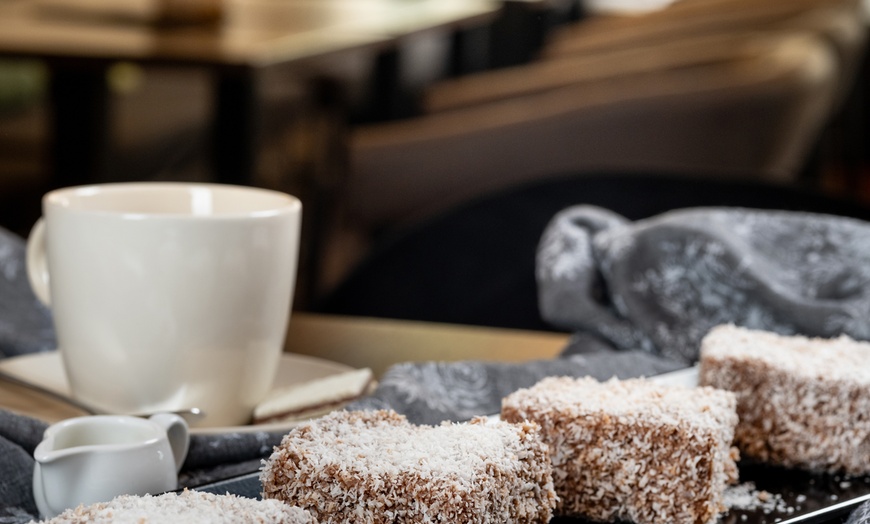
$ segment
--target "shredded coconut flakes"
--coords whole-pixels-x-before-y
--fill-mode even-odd
[[[181,494],[167,493],[156,496],[120,496],[107,503],[98,503],[87,506],[83,505],[65,511],[56,517],[42,522],[42,524],[163,524],[173,523],[184,524],[318,524],[310,513],[297,507],[292,507],[280,501],[270,500],[261,501],[232,495],[219,495],[203,492],[185,490]]]

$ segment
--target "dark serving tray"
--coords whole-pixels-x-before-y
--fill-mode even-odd
[[[812,473],[760,465],[741,463],[740,468],[740,483],[753,482],[757,490],[765,490],[775,497],[775,504],[765,504],[763,508],[753,509],[733,509],[719,519],[719,524],[842,524],[861,503],[870,500],[870,476],[848,478],[844,476]],[[200,486],[193,489],[220,494],[228,493],[250,498],[259,498],[261,493],[259,471]],[[552,520],[550,524],[588,524],[583,519],[560,517]]]

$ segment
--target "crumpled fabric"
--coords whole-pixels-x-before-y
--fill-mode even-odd
[[[502,398],[521,388],[531,387],[544,377],[556,375],[580,377],[591,376],[604,380],[614,377],[622,379],[641,376],[652,376],[685,367],[680,362],[638,351],[615,351],[599,345],[593,340],[577,341],[568,346],[569,351],[562,358],[516,363],[477,361],[439,362],[409,362],[391,366],[380,379],[378,387],[372,395],[348,405],[345,409],[391,409],[406,416],[411,423],[436,425],[444,421],[460,421],[500,413]]]
[[[750,328],[815,337],[831,337],[845,334],[860,340],[870,339],[870,224],[856,219],[810,213],[729,208],[704,208],[680,209],[635,222],[602,208],[581,205],[562,210],[547,226],[538,248],[536,266],[540,311],[544,320],[559,328],[590,334],[620,350],[639,349],[691,364],[697,361],[700,341],[712,327],[727,322]]]
[[[19,416],[4,410],[0,410],[0,523],[8,523],[27,522],[37,515],[37,510],[33,499],[32,480],[34,466],[33,451],[41,440],[47,424],[31,418]]]
[[[41,351],[56,349],[56,341],[50,311],[38,301],[31,289],[27,277],[26,270],[25,241],[15,234],[0,228],[0,358]]]

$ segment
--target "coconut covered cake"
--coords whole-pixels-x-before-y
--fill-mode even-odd
[[[725,510],[724,493],[726,486],[737,479],[736,454],[732,442],[737,419],[734,394],[709,388],[689,388],[664,385],[642,379],[598,381],[592,378],[551,377],[543,379],[533,387],[515,392],[503,400],[501,418],[510,422],[528,420],[540,425],[542,438],[549,446],[558,501],[555,514],[581,517],[604,522],[627,520],[639,524],[667,523],[676,524],[703,524],[712,522]]]
[[[723,324],[711,330],[701,343],[699,383],[735,392],[737,399],[737,410],[740,420],[736,430],[735,440],[743,455],[762,462],[817,471],[858,475],[870,473],[870,343],[856,341],[845,336],[829,339],[786,336]]]
[[[555,502],[548,448],[540,439],[539,428],[533,423],[510,424],[478,418],[468,423],[446,423],[439,426],[417,426],[392,411],[339,411],[290,430],[263,465],[261,479],[265,498],[281,500],[308,510],[323,524],[451,523],[462,524],[549,523]]]

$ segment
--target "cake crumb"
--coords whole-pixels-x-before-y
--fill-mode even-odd
[[[758,490],[754,482],[748,481],[736,485],[730,486],[725,490],[724,496],[725,504],[729,510],[752,511],[761,511],[768,514],[775,511],[780,512],[788,512],[789,507],[783,499],[781,495],[771,493],[766,490]]]

